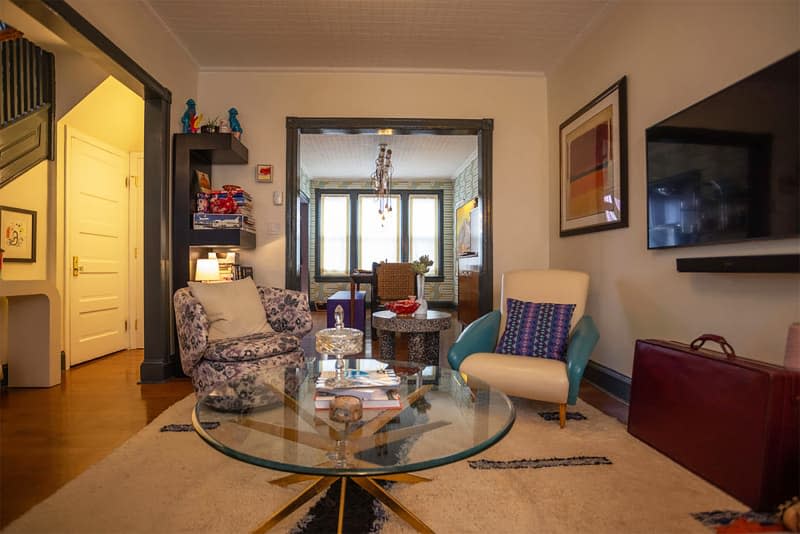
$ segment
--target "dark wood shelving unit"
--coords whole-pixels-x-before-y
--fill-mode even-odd
[[[244,248],[255,248],[255,233],[232,229],[222,229],[218,230],[190,230],[190,246],[226,246]]]
[[[173,141],[173,229],[172,233],[173,289],[184,287],[190,278],[190,247],[209,247],[254,248],[256,239],[254,233],[233,229],[205,230],[193,230],[192,225],[196,188],[196,171],[202,171],[212,177],[212,166],[222,164],[243,165],[248,163],[248,149],[231,134],[222,133],[212,134],[175,134]]]

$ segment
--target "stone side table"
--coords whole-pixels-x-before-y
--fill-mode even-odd
[[[451,315],[445,312],[428,310],[426,317],[410,315],[398,315],[390,311],[380,311],[372,314],[372,325],[378,332],[380,343],[380,359],[395,360],[395,341],[394,336],[396,332],[408,334],[409,361],[431,365],[439,365],[439,345],[440,331],[449,329],[451,325]]]

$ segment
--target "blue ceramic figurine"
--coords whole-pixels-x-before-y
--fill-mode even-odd
[[[181,119],[183,133],[194,133],[193,129],[195,125],[196,109],[196,105],[194,99],[188,99],[186,102],[187,109],[185,111]]]
[[[233,107],[229,109],[229,126],[232,132],[237,133],[239,137],[243,131],[241,126],[237,117],[238,113],[237,109]]]

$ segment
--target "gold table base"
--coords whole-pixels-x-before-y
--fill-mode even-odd
[[[374,480],[383,480],[406,483],[415,483],[431,481],[427,478],[407,473],[405,474],[390,474],[372,477],[364,476],[319,476],[299,474],[293,474],[270,481],[273,485],[286,486],[305,481],[313,481],[300,494],[277,511],[253,532],[257,534],[265,533],[276,526],[284,519],[311,499],[327,489],[337,481],[341,481],[337,530],[337,534],[341,534],[343,530],[343,523],[347,482],[352,482],[358,485],[397,514],[402,519],[419,532],[433,534],[433,530],[376,482]]]

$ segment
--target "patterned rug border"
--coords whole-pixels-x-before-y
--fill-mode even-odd
[[[554,467],[581,466],[592,465],[612,465],[612,463],[608,458],[600,456],[575,456],[562,458],[557,457],[538,459],[525,459],[501,461],[495,460],[483,460],[468,461],[470,468],[477,469],[536,469]]]
[[[549,411],[547,412],[537,412],[540,417],[547,421],[559,421],[559,412],[555,411]],[[567,411],[566,415],[566,419],[578,421],[583,420],[588,420],[588,418],[581,413],[576,411],[572,412]]]
[[[741,512],[730,510],[711,510],[713,511],[700,512],[689,514],[696,520],[718,534],[729,533],[781,532],[786,532],[777,515],[752,511]]]

